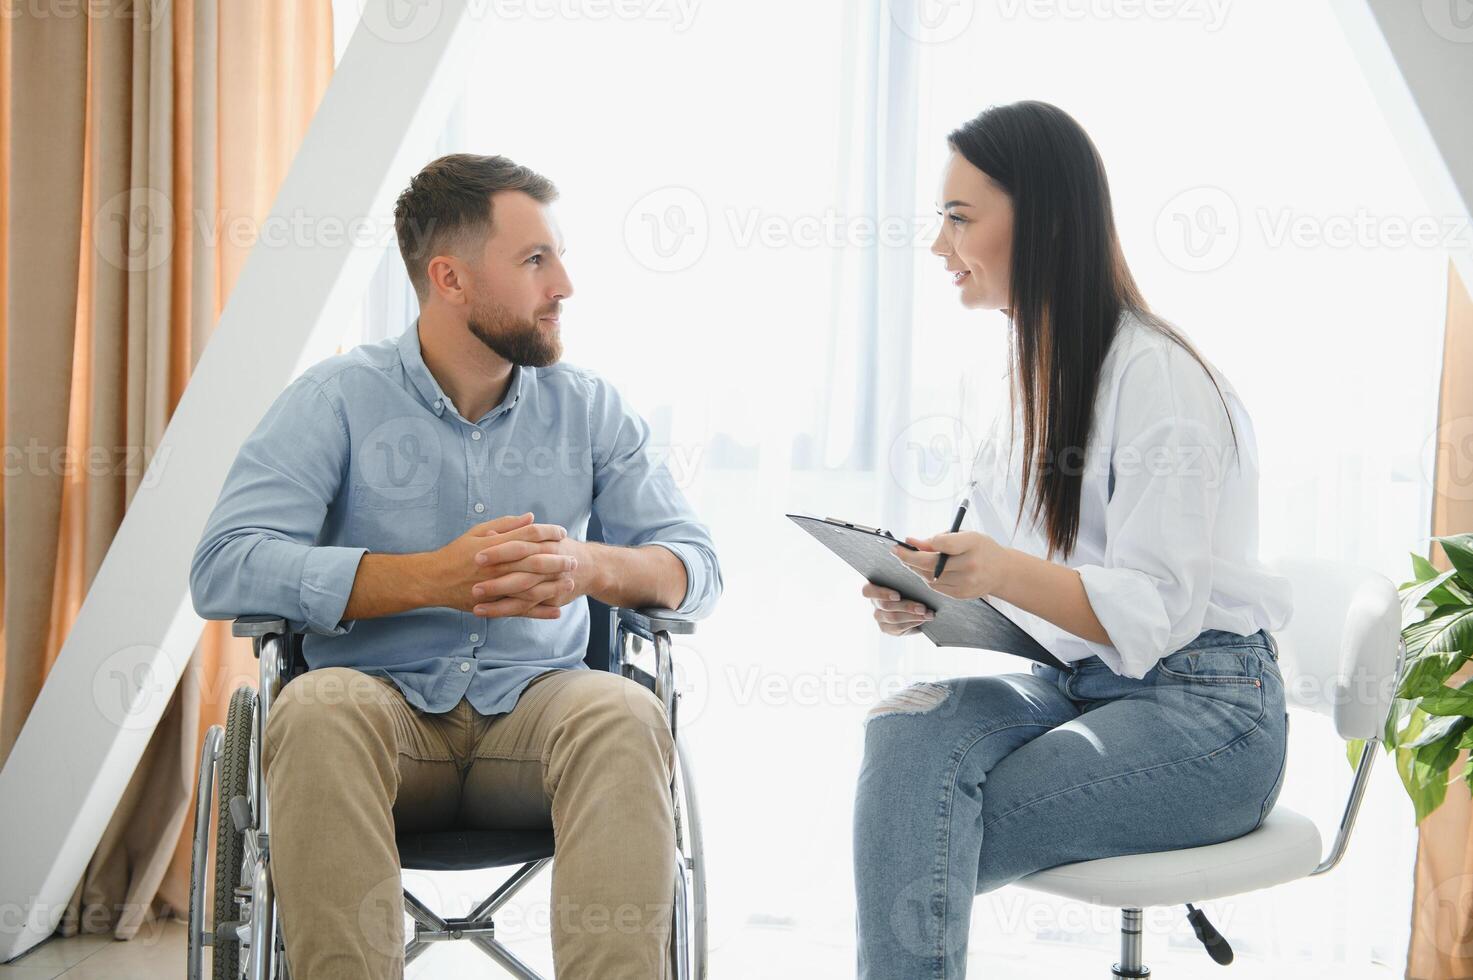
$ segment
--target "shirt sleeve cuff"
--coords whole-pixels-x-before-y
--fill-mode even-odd
[[[1143,678],[1166,652],[1170,630],[1160,596],[1147,575],[1135,569],[1087,564],[1076,567],[1093,611],[1112,641],[1107,644],[1084,640],[1089,649],[1117,673],[1130,678]]]
[[[686,576],[686,590],[680,605],[673,610],[682,616],[694,617],[700,605],[699,599],[702,591],[704,563],[698,549],[686,543],[657,541],[649,543],[658,545],[672,552],[684,565]]]
[[[359,562],[368,549],[360,547],[321,546],[310,549],[304,561],[300,598],[306,625],[309,631],[326,635],[342,635],[351,631],[355,622],[341,623],[356,575]]]

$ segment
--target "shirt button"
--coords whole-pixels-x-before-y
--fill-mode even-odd
[[[478,441],[482,438],[482,432],[478,429],[472,431],[472,439]]]
[[[469,635],[469,640],[474,643],[479,641],[479,634],[473,633]]]
[[[480,503],[475,503],[474,509],[476,513],[482,513],[485,509],[484,504]]]
[[[470,668],[470,664],[467,662],[462,662],[460,665],[460,670],[463,672],[467,672]]]
[[[437,410],[441,409],[442,405],[443,404],[441,400],[436,400],[433,407]]]

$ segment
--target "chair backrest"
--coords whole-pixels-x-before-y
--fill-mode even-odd
[[[1330,716],[1339,735],[1345,739],[1380,737],[1394,692],[1399,661],[1401,621],[1400,604],[1395,585],[1373,570],[1342,562],[1312,559],[1287,558],[1264,563],[1270,571],[1288,578],[1292,586],[1293,613],[1285,627],[1275,632],[1288,703]]]
[[[609,671],[613,648],[618,639],[614,611],[606,604],[588,595],[586,599],[589,611],[589,635],[585,663],[592,669]],[[591,515],[585,537],[586,542],[604,543],[603,529],[597,517]]]

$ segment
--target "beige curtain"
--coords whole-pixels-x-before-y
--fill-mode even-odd
[[[115,0],[91,0],[63,18],[23,3],[0,21],[0,136],[0,319],[4,428],[10,454],[0,486],[4,660],[0,724],[0,766],[8,755],[250,249],[249,233],[265,216],[334,67],[330,0]],[[60,932],[109,932],[124,940],[158,917],[187,914],[191,808],[197,755],[205,727],[222,722],[231,690],[256,676],[250,648],[222,623],[209,625],[73,897]]]
[[[1411,980],[1450,980],[1473,977],[1473,807],[1467,787],[1459,778],[1467,755],[1461,755],[1450,771],[1454,777],[1444,803],[1424,820],[1419,830],[1412,915],[1412,931],[1406,976]],[[1437,468],[1434,479],[1432,534],[1441,535],[1473,531],[1473,377],[1473,304],[1468,287],[1450,265],[1443,365],[1439,403]],[[1449,567],[1440,547],[1428,555],[1440,569]],[[1458,672],[1454,683],[1473,677],[1472,668]]]
[[[8,350],[8,317],[9,243],[10,211],[9,207],[11,126],[10,96],[0,94],[0,413],[5,413],[6,392],[4,363]],[[0,768],[14,739],[5,730],[4,705],[9,697],[7,683],[4,608],[5,583],[4,568],[5,536],[4,532],[5,486],[9,481],[0,476]],[[12,17],[0,17],[0,76],[8,85],[13,82],[12,63]],[[0,429],[5,428],[4,416],[0,415]]]

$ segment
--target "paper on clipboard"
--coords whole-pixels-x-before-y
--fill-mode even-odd
[[[926,587],[890,550],[896,546],[909,547],[885,531],[835,519],[790,513],[786,516],[871,582],[896,591],[907,600],[921,603],[936,610],[935,618],[921,626],[920,631],[937,646],[972,648],[999,651],[1068,671],[1073,669],[1059,660],[1001,611],[984,599],[962,600],[943,595]]]

